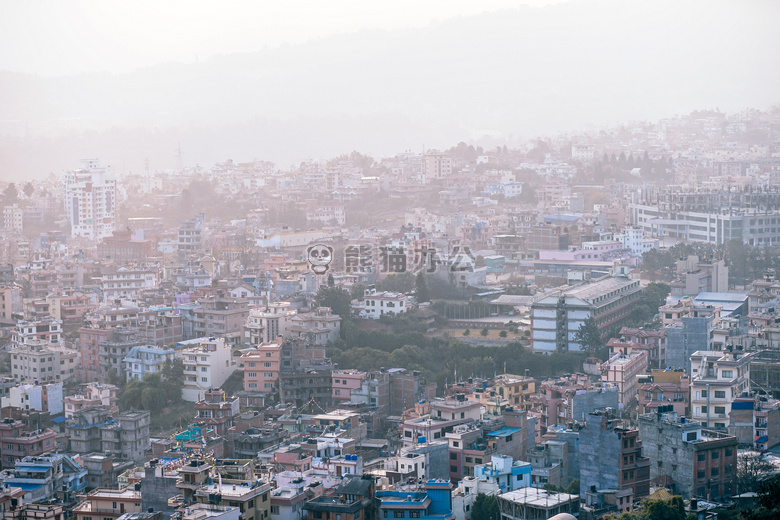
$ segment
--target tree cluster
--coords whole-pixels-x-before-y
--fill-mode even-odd
[[[153,413],[158,412],[167,406],[180,400],[184,377],[184,369],[182,360],[176,359],[174,360],[166,360],[160,372],[146,374],[143,380],[134,379],[125,385],[119,398],[119,406],[125,410],[139,409],[148,410]]]

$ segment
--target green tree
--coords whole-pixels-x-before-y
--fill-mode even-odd
[[[464,330],[462,334],[464,336],[469,336],[470,334],[470,328],[469,330],[468,328]]]
[[[497,497],[494,495],[487,495],[483,493],[479,493],[472,503],[471,520],[500,520],[501,516]]]
[[[417,273],[415,281],[415,296],[418,303],[426,302],[430,301],[430,298],[428,290],[426,281],[424,275],[422,271]]]
[[[16,185],[12,181],[6,188],[3,193],[3,202],[6,204],[12,204],[18,201],[18,191]]]
[[[364,297],[366,286],[360,283],[356,283],[351,286],[350,291],[350,295],[353,300],[356,299],[360,300]]]
[[[349,318],[351,314],[351,294],[338,287],[321,286],[315,299],[318,306],[329,307],[333,313],[338,315],[343,319]]]
[[[600,349],[604,344],[599,330],[593,317],[589,317],[581,324],[579,328],[574,334],[574,341],[582,346],[582,348],[588,350],[590,356],[593,356],[596,350]]]
[[[327,279],[327,286],[330,287],[334,287],[335,285],[335,281],[332,273],[329,273]]]
[[[501,330],[499,333],[499,337],[504,338],[506,338],[508,334],[507,331],[508,330]]]
[[[23,188],[23,191],[28,198],[31,197],[35,190],[34,186],[31,182],[27,182]]]
[[[489,329],[486,327],[484,327],[480,332],[480,333],[483,337],[487,337],[489,333]]]

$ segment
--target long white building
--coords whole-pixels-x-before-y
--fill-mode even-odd
[[[81,237],[100,242],[104,238],[112,235],[116,227],[117,214],[116,203],[117,187],[116,180],[111,171],[110,167],[101,166],[97,159],[82,160],[82,168],[65,173],[64,186],[64,192],[65,212],[71,226],[71,238]]]

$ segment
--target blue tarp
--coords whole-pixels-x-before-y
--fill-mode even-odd
[[[64,422],[68,420],[66,417],[62,416],[61,417],[57,417],[51,420],[55,423],[60,423]]]

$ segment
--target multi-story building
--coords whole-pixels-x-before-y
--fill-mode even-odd
[[[601,381],[608,384],[613,384],[617,386],[618,390],[618,399],[621,409],[625,409],[633,405],[637,405],[638,390],[639,386],[638,381],[638,376],[645,373],[647,369],[647,356],[646,352],[641,351],[631,354],[624,354],[620,351],[601,365]]]
[[[646,234],[656,237],[669,237],[687,241],[725,244],[734,239],[750,245],[775,245],[780,239],[780,199],[777,188],[755,188],[749,191],[687,189],[677,186],[661,191],[655,201],[645,200],[629,206],[631,224],[642,228]]]
[[[24,410],[31,410],[47,412],[53,416],[63,413],[63,395],[62,382],[53,382],[50,383],[23,384],[10,388],[8,397],[2,397],[2,407],[10,406]]]
[[[624,327],[620,329],[619,338],[611,338],[607,344],[610,347],[611,355],[624,348],[628,348],[627,353],[631,353],[642,350],[648,353],[648,369],[662,369],[666,367],[666,340],[665,331],[663,328],[657,329]]]
[[[100,406],[109,408],[111,410],[110,414],[115,415],[120,412],[117,405],[118,399],[118,389],[115,385],[109,384],[103,384],[96,382],[92,382],[81,385],[81,393],[64,397],[63,401],[64,405],[64,416],[69,419],[75,414],[87,408]]]
[[[364,380],[368,377],[367,373],[355,370],[333,370],[332,377],[333,401],[337,403],[342,402],[349,402],[352,398],[351,394],[353,390],[361,389]]]
[[[698,350],[711,351],[713,344],[713,330],[718,314],[718,309],[707,306],[700,306],[690,305],[688,313],[680,318],[679,322],[675,322],[665,327],[665,334],[667,339],[666,360],[666,366],[675,369],[682,368],[691,374],[691,355]]]
[[[97,159],[82,160],[82,169],[66,172],[64,183],[64,194],[65,212],[71,226],[71,238],[81,237],[99,242],[103,239],[112,235],[116,227],[117,202],[116,198],[117,190],[116,180],[112,174],[110,167],[102,167]]]
[[[678,297],[687,296],[694,297],[703,292],[723,293],[728,291],[729,280],[727,267],[724,260],[716,260],[700,261],[699,257],[694,255],[689,256],[676,262],[676,279],[670,283],[672,297]]]
[[[23,229],[23,209],[16,204],[15,204],[4,207],[3,212],[3,222],[5,230],[14,231],[21,233]]]
[[[60,501],[69,506],[75,505],[76,496],[84,491],[87,486],[87,471],[75,459],[63,454],[46,454],[48,455],[27,456],[15,462],[15,467],[8,472],[3,480],[3,486],[19,486],[26,491],[24,502]]]
[[[182,399],[192,402],[197,402],[208,389],[221,387],[236,368],[236,364],[232,357],[231,346],[221,337],[207,337],[180,343],[183,348],[179,352],[184,364],[184,382],[182,390]]]
[[[31,343],[39,344],[42,342],[54,345],[59,345],[63,342],[62,329],[62,321],[50,317],[46,317],[33,321],[19,321],[11,332],[11,340],[12,346],[19,346]]]
[[[194,499],[197,503],[206,504],[212,503],[214,495],[220,494],[222,503],[239,508],[241,520],[265,520],[270,518],[271,503],[270,499],[271,485],[261,480],[250,482],[244,480],[222,479],[222,482],[215,482],[203,485],[197,488],[194,493]]]
[[[675,413],[682,417],[689,415],[689,390],[690,378],[682,369],[672,370],[661,370],[657,369],[651,371],[650,376],[640,376],[639,397],[639,414],[654,413],[658,407],[671,405]]]
[[[501,515],[501,520],[531,520],[552,518],[562,513],[573,515],[578,515],[580,510],[580,496],[550,491],[539,488],[530,487],[520,489],[502,494],[498,496],[499,508]]]
[[[76,520],[88,520],[96,518],[109,519],[116,519],[127,513],[138,513],[142,512],[142,498],[141,491],[129,487],[122,489],[96,489],[90,492],[84,497],[83,501],[73,508],[72,512]]]
[[[18,381],[38,381],[42,382],[61,381],[74,377],[80,358],[79,352],[43,341],[30,340],[25,344],[10,349],[12,376]]]
[[[37,456],[55,449],[56,432],[48,428],[33,430],[28,430],[21,420],[5,419],[0,424],[0,469],[14,468],[16,461],[28,456]]]
[[[142,380],[146,374],[156,373],[160,373],[166,361],[173,361],[175,358],[175,350],[171,348],[156,346],[136,346],[131,348],[127,355],[122,361],[127,382],[135,379]]]
[[[425,154],[423,164],[423,173],[426,179],[432,181],[444,179],[452,174],[452,160],[448,155],[432,151]]]
[[[256,349],[245,352],[241,355],[241,361],[243,365],[244,386],[244,390],[250,392],[273,392],[276,387],[281,367],[281,363],[282,341],[275,342],[265,342],[258,345]]]
[[[642,441],[638,438],[639,430],[624,427],[622,422],[609,410],[600,410],[586,415],[585,428],[579,431],[580,493],[583,497],[594,485],[596,490],[617,489],[617,504],[620,511],[630,510],[634,501],[649,495],[650,473],[650,460],[642,455]]]
[[[229,298],[222,296],[214,296],[200,300],[200,307],[194,309],[194,334],[201,336],[208,336],[217,335],[224,339],[225,343],[229,345],[238,345],[244,342],[244,326],[249,314],[249,300],[244,298]]]
[[[408,307],[406,295],[392,292],[377,292],[373,289],[364,296],[360,313],[362,317],[370,319],[378,319],[385,314],[392,315],[397,315],[407,311]]]
[[[132,269],[124,267],[115,268],[104,268],[100,282],[104,302],[112,302],[119,299],[126,298],[137,298],[141,290],[155,288],[157,284],[157,272],[151,269]]]
[[[192,219],[183,221],[178,230],[177,252],[181,255],[196,254],[201,250],[202,244],[202,229],[205,216],[203,213],[199,213]]]
[[[376,498],[378,505],[378,517],[385,518],[400,518],[407,519],[418,518],[428,520],[454,520],[455,516],[452,509],[452,484],[447,480],[440,480],[430,479],[425,484],[424,491],[405,489],[400,489],[389,491],[376,491]]]
[[[740,446],[751,446],[763,452],[780,444],[780,402],[768,398],[764,396],[758,397],[737,397],[731,405],[728,433],[736,437]]]
[[[239,398],[235,396],[227,396],[223,390],[219,389],[211,389],[205,392],[204,398],[196,402],[195,407],[195,423],[203,429],[211,429],[218,435],[227,436],[229,429],[233,427],[234,423],[234,417],[239,414]]]
[[[706,427],[724,430],[729,426],[731,406],[734,399],[750,391],[750,362],[752,354],[737,352],[709,351],[696,351],[691,357],[691,371],[692,375],[690,384],[691,400],[691,417]]]
[[[650,459],[650,476],[653,481],[664,481],[674,492],[686,498],[699,498],[707,500],[717,500],[722,497],[732,495],[735,491],[734,482],[737,470],[737,441],[735,437],[703,429],[702,423],[679,417],[673,412],[672,407],[659,407],[656,413],[639,416],[639,437],[642,442],[644,455]]]
[[[402,439],[405,446],[411,445],[419,442],[423,436],[426,440],[436,440],[444,437],[447,432],[452,430],[455,426],[479,420],[481,413],[481,405],[477,402],[465,400],[461,395],[461,399],[437,399],[430,402],[430,414],[408,419],[402,423],[401,428]]]
[[[474,478],[495,483],[500,492],[506,492],[521,488],[530,486],[531,468],[530,462],[516,461],[511,457],[498,454],[490,455],[490,461],[474,467]]]
[[[15,284],[5,284],[0,286],[0,318],[7,320],[13,320],[13,313],[21,313],[22,309],[22,294],[21,287]]]
[[[72,415],[65,424],[65,430],[70,440],[71,451],[82,453],[103,452],[110,451],[120,457],[126,459],[143,460],[145,451],[150,447],[149,431],[150,423],[150,411],[126,411],[114,417],[115,411],[109,407],[103,406],[84,409]]]
[[[608,330],[619,324],[628,317],[632,305],[641,295],[642,290],[639,280],[633,280],[625,266],[616,266],[611,275],[606,276],[561,289],[556,293],[539,299],[531,305],[531,329],[534,352],[579,351],[584,348],[575,340],[575,334],[588,318],[593,318],[601,334],[606,334]]]
[[[340,329],[341,317],[332,313],[330,308],[326,307],[319,307],[310,313],[298,313],[290,319],[290,324],[289,329],[291,338],[301,338],[306,340],[311,343],[322,345],[334,342],[340,338]]]

